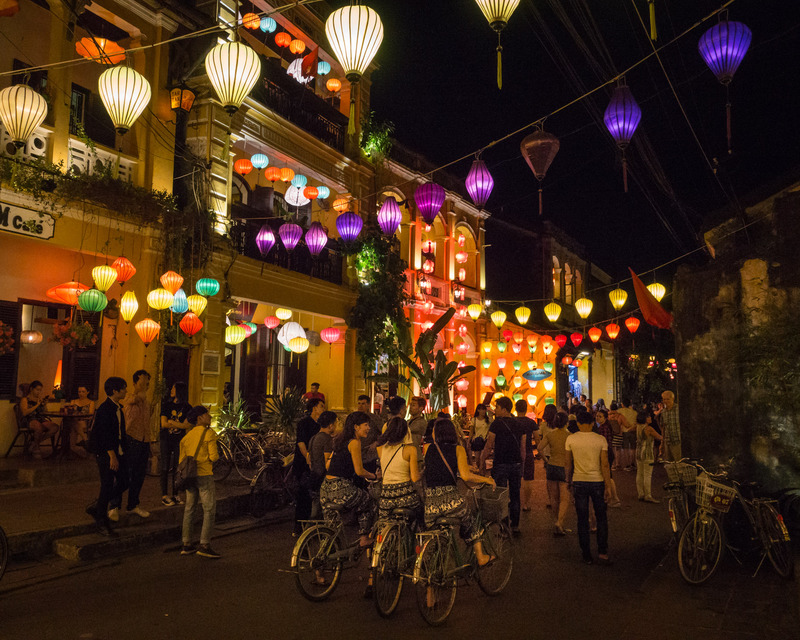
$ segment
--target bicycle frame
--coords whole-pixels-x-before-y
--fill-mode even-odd
[[[406,577],[413,578],[412,574],[403,572],[408,567],[412,568],[417,555],[411,526],[403,517],[391,517],[384,520],[380,520],[376,522],[374,529],[377,533],[371,561],[371,568],[378,568],[385,534],[390,527],[398,527],[400,534],[400,538],[403,543],[403,552],[405,555],[399,559],[397,571]]]

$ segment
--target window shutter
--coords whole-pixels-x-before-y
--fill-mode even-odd
[[[63,358],[63,385],[67,399],[77,398],[77,390],[79,386],[85,386],[90,391],[90,396],[98,398],[104,397],[99,388],[99,379],[102,336],[102,328],[101,324],[102,314],[98,313],[84,314],[79,320],[89,322],[98,336],[97,344],[89,347],[72,350],[64,349]]]
[[[21,321],[21,311],[19,303],[3,301],[0,301],[0,321],[13,328],[16,341],[13,352],[0,356],[0,399],[9,399],[11,400],[16,398],[16,382],[18,357],[20,345],[19,338],[19,329]]]

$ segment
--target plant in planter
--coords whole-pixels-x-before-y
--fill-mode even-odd
[[[13,327],[0,321],[0,356],[13,353],[16,339],[15,341]]]
[[[78,319],[73,321],[68,321],[54,325],[53,330],[53,335],[50,339],[51,342],[58,342],[63,346],[71,350],[78,348],[83,348],[95,345],[98,339],[94,329],[88,321],[80,322]]]
[[[246,429],[250,427],[253,415],[247,410],[247,406],[244,400],[240,395],[236,401],[226,405],[223,405],[218,414],[216,424],[215,430],[219,433],[229,429]]]
[[[302,399],[302,393],[297,388],[286,388],[281,395],[267,397],[262,413],[264,425],[274,431],[280,432],[287,438],[295,436],[295,426],[305,412],[305,403]]]

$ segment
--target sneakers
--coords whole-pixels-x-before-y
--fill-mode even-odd
[[[194,545],[183,545],[180,554],[183,555],[191,555],[196,553],[198,548]]]
[[[108,519],[114,522],[118,522],[119,520],[119,508],[113,508],[108,510]]]
[[[143,509],[139,506],[138,506],[133,509],[129,510],[128,513],[132,513],[137,515],[142,518],[146,518],[150,517],[151,513]]]
[[[213,550],[209,545],[200,545],[197,549],[196,554],[200,556],[213,559],[217,559],[221,558],[221,555]]]
[[[164,506],[174,506],[176,503],[173,499],[166,495],[163,495],[161,501]]]

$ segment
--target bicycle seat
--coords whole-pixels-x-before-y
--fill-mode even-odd
[[[392,510],[391,514],[393,517],[400,518],[407,520],[412,520],[416,518],[416,513],[413,509],[405,508],[396,508]]]
[[[436,519],[435,524],[437,526],[444,526],[449,527],[458,526],[461,524],[461,520],[459,518],[449,517],[440,517]]]

